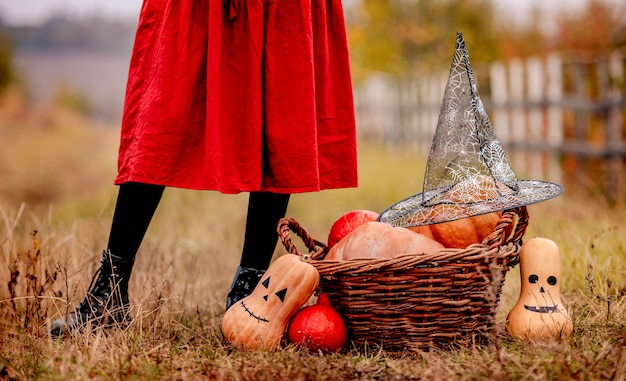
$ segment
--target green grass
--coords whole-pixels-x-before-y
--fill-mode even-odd
[[[390,354],[376,349],[350,347],[340,354],[321,354],[286,345],[276,352],[234,351],[221,339],[220,324],[226,292],[240,257],[247,196],[168,189],[140,250],[131,282],[131,296],[135,319],[128,328],[102,332],[76,334],[64,340],[51,340],[43,331],[46,323],[81,300],[106,242],[116,190],[112,183],[116,164],[117,129],[94,128],[90,122],[54,111],[19,117],[0,114],[0,140],[5,148],[0,153],[0,379],[36,379],[63,380],[82,379],[163,380],[167,379],[288,380],[445,380],[520,379],[625,380],[626,371],[626,213],[623,200],[614,206],[572,190],[557,199],[528,207],[531,217],[526,237],[541,236],[555,240],[562,251],[562,298],[574,321],[574,332],[569,340],[526,342],[508,338],[502,327],[507,311],[516,303],[519,291],[518,266],[507,274],[497,318],[497,336],[488,345],[419,353]],[[343,212],[354,208],[381,211],[393,202],[421,191],[425,160],[407,150],[390,150],[374,143],[360,144],[360,187],[293,196],[288,212],[316,237],[324,242],[332,221]],[[285,251],[279,244],[277,255]]]

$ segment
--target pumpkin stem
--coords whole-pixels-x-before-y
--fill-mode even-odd
[[[309,263],[311,260],[311,253],[300,253],[299,255],[301,261]]]
[[[317,303],[318,305],[322,305],[331,306],[331,304],[328,295],[324,293],[320,293],[318,296]]]

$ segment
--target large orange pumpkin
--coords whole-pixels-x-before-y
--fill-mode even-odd
[[[492,233],[502,216],[502,211],[491,213],[430,225],[411,227],[409,229],[432,238],[441,243],[447,248],[455,248],[464,249],[471,244],[481,243],[488,235]],[[447,193],[447,202],[458,203],[472,203],[492,199],[504,194],[511,194],[512,190],[504,183],[483,174],[464,180],[453,186]],[[432,209],[433,214],[441,213],[441,205],[437,205]]]
[[[425,253],[444,248],[441,244],[432,239],[402,227],[394,227],[386,223],[373,221],[364,223],[347,235],[329,251],[326,260],[347,260],[355,258],[387,258],[406,253]]]
[[[493,232],[502,215],[502,212],[494,212],[492,213],[470,217],[453,221],[430,225],[411,227],[409,229],[431,238],[440,243],[447,248],[457,248],[464,249],[471,244],[482,243],[483,239]]]

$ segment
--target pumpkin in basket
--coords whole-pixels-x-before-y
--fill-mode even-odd
[[[328,238],[328,248],[330,249],[344,237],[356,228],[366,222],[376,221],[379,215],[378,213],[368,210],[352,210],[345,213],[335,220],[331,227]]]
[[[484,239],[493,232],[502,215],[501,211],[489,213],[435,224],[411,227],[409,229],[432,238],[439,242],[447,248],[465,249],[471,244],[481,243]],[[436,215],[445,214],[446,204],[470,204],[491,199],[504,194],[511,194],[512,190],[504,183],[489,176],[479,175],[462,181],[450,188],[445,197],[438,200],[441,204],[435,205],[430,212]]]
[[[483,239],[493,232],[502,215],[502,212],[492,212],[494,213],[485,214],[437,224],[409,227],[409,229],[433,239],[440,243],[447,248],[456,248],[463,249],[467,248],[470,244],[481,243]]]
[[[426,253],[444,248],[443,245],[430,238],[402,227],[394,227],[386,223],[373,221],[364,223],[347,235],[329,251],[325,259],[328,260],[347,260],[355,258],[389,258],[400,254],[411,253]]]
[[[288,323],[292,316],[306,303],[318,286],[320,277],[317,269],[294,254],[283,254],[272,263],[250,295],[242,299],[228,309],[222,319],[222,331],[226,340],[234,346],[241,349],[257,349],[272,350],[279,346]]]

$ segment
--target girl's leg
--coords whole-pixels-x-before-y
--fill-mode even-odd
[[[251,192],[249,199],[246,226],[241,259],[240,263],[227,296],[226,309],[251,293],[270,264],[278,239],[277,226],[279,220],[285,216],[290,196],[289,194],[279,194],[267,192]]]
[[[125,183],[120,186],[112,223],[107,249],[103,252],[100,266],[93,278],[87,295],[74,311],[52,322],[50,332],[51,336],[58,336],[90,324],[94,327],[104,325],[125,323],[130,319],[129,312],[128,284],[136,254],[164,191],[164,186],[135,183]]]
[[[280,219],[285,217],[290,195],[265,192],[254,192],[250,194],[244,240],[241,261],[241,266],[262,270],[266,270],[270,263],[276,247],[278,239],[277,226]]]
[[[129,277],[138,250],[160,201],[165,188],[164,186],[140,183],[123,183],[120,187],[112,222],[107,248],[110,252],[130,266],[117,270]]]

